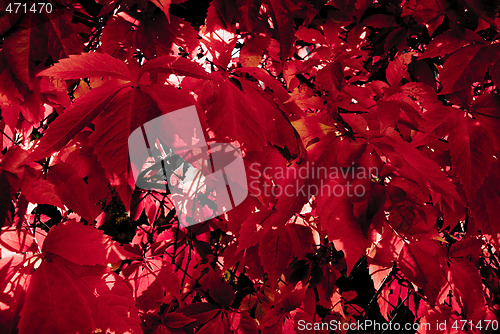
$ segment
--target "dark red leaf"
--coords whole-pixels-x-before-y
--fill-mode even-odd
[[[216,279],[210,284],[209,289],[211,297],[223,308],[228,307],[233,302],[234,298],[234,292],[230,285],[226,282]]]

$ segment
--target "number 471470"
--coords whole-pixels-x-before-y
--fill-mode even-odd
[[[51,3],[45,3],[39,2],[41,3],[34,3],[30,5],[25,3],[9,3],[6,8],[5,10],[10,13],[25,13],[25,14],[29,12],[36,13],[50,13],[53,11],[53,7]]]

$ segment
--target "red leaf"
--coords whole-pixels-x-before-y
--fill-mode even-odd
[[[454,185],[436,162],[424,156],[407,142],[403,141],[399,135],[394,132],[391,135],[375,140],[379,142],[384,153],[394,165],[398,167],[400,175],[410,180],[416,181],[424,192],[429,186],[437,194],[446,194],[443,199],[453,208],[455,201],[461,203],[462,201],[456,190]],[[383,146],[389,144],[393,149]]]
[[[241,28],[247,31],[251,31],[255,26],[258,20],[259,12],[260,8],[260,4],[257,2],[247,0],[240,2],[240,9],[239,7],[240,14],[240,18],[239,16]]]
[[[455,243],[450,247],[448,255],[450,258],[460,260],[468,260],[472,262],[478,261],[481,254],[481,247],[484,243],[484,241],[479,239],[469,237],[461,240]]]
[[[188,317],[187,317],[181,313],[175,312],[171,312],[173,313],[167,313],[163,321],[167,327],[172,328],[180,328],[193,322],[195,319]]]
[[[293,253],[290,247],[291,241],[289,236],[284,229],[272,229],[265,234],[261,240],[259,246],[259,256],[261,260],[261,263],[268,275],[271,282],[275,282],[281,275],[291,262]]]
[[[283,330],[283,324],[286,318],[285,317],[284,311],[280,308],[275,307],[266,312],[260,324],[261,333],[265,334],[274,333],[288,333]],[[292,334],[292,331],[288,332]]]
[[[323,103],[321,101],[320,97],[316,96],[313,90],[309,88],[304,84],[295,88],[292,93],[290,99],[285,102],[294,102],[303,109],[320,109],[323,107]]]
[[[54,190],[54,193],[58,195],[58,198],[62,199],[63,203],[80,215],[87,221],[91,222],[102,212],[98,204],[98,200],[92,197],[89,191],[90,187],[83,179],[73,167],[71,164],[65,163],[60,163],[51,167],[47,180]],[[46,202],[44,200],[38,203]],[[63,207],[62,205],[58,205],[59,207]]]
[[[174,298],[179,300],[181,287],[180,282],[173,273],[168,262],[155,258],[141,262],[134,262],[123,269],[122,273],[126,281],[132,288],[134,298],[135,298],[137,307],[141,310],[147,311],[155,309],[161,305],[162,301],[166,303],[171,302]]]
[[[72,12],[67,12],[62,15],[59,13],[47,13],[48,20],[45,26],[46,32],[48,36],[49,52],[54,60],[58,60],[62,58],[66,58],[70,55],[80,53],[83,48],[82,42],[79,33],[89,33],[88,28],[81,24],[77,25],[71,22],[72,18]]]
[[[293,289],[289,288],[284,288],[282,292],[283,295],[282,300],[282,304],[284,312],[290,312],[298,308],[303,303],[305,295],[307,288],[303,287],[299,282]]]
[[[198,64],[185,58],[178,58],[171,56],[161,56],[148,61],[145,65],[141,67],[140,75],[147,72],[157,72],[173,74],[181,76],[187,76],[197,78],[209,79],[213,79],[215,77],[205,71],[205,69]]]
[[[19,327],[20,333],[52,333],[56,331],[65,332],[79,331],[84,332],[92,332],[96,327],[95,323],[92,317],[92,312],[81,290],[79,290],[78,285],[67,270],[60,262],[46,262],[40,265],[33,276],[22,312]],[[45,301],[43,308],[39,306],[40,299]]]
[[[19,312],[24,302],[26,293],[30,282],[34,267],[34,258],[29,259],[26,255],[14,254],[15,255],[2,257],[0,260],[0,299],[3,303],[0,307],[0,322],[3,332],[7,333],[11,333],[16,331],[19,318]]]
[[[388,83],[393,87],[399,87],[401,80],[408,76],[407,69],[412,60],[412,56],[416,53],[414,52],[406,52],[408,53],[401,54],[393,61],[389,63],[386,73]]]
[[[97,77],[108,76],[131,80],[131,75],[126,65],[119,60],[109,55],[102,53],[85,53],[78,55],[71,55],[67,58],[61,60],[50,68],[38,73],[37,76],[52,76],[63,79],[75,79]]]
[[[322,228],[326,230],[330,241],[334,242],[336,249],[343,251],[347,266],[347,272],[350,272],[360,257],[365,254],[368,246],[368,241],[363,232],[358,222],[354,216],[352,205],[349,201],[347,194],[339,195],[335,194],[333,189],[338,189],[335,187],[343,185],[331,180],[325,187],[325,192],[318,196],[317,201],[317,205],[318,215],[322,225]]]
[[[129,47],[134,39],[135,35],[135,31],[133,29],[133,24],[119,16],[112,16],[107,22],[103,30],[100,38],[102,51],[119,59],[126,59],[133,54],[133,50]]]
[[[138,28],[136,20],[130,28],[137,29],[132,35],[132,38],[124,40],[115,40],[114,42],[118,44],[123,44],[126,49],[131,49],[139,48],[145,55],[149,59],[160,56],[167,55],[171,55],[173,51],[172,48],[174,44],[182,47],[186,52],[193,52],[198,48],[199,42],[197,32],[190,23],[179,17],[171,15],[169,23],[167,17],[161,13],[159,15],[150,11],[145,11],[140,17],[141,20]]]
[[[223,315],[216,314],[213,318],[202,327],[196,331],[198,332],[196,333],[202,334],[223,333],[228,333],[229,329],[228,322],[227,324],[227,319],[222,316]]]
[[[126,88],[120,91],[101,114],[95,120],[95,130],[90,137],[90,143],[94,149],[99,161],[106,172],[115,177],[112,183],[116,188],[127,210],[129,210],[131,196],[134,188],[133,179],[129,164],[129,153],[128,140],[130,135],[134,130],[148,121],[164,113],[193,105],[193,100],[188,94],[171,86],[155,85],[138,88]]]
[[[298,224],[294,224],[288,223],[284,227],[288,234],[292,244],[296,246],[293,249],[295,257],[300,258],[305,258],[310,250],[310,248],[314,243],[312,232],[309,228],[303,225]]]
[[[481,186],[490,169],[494,160],[494,155],[496,151],[494,145],[495,137],[479,120],[475,120],[457,112],[454,124],[455,128],[449,137],[450,149],[450,153],[453,165],[469,200],[473,198],[475,194]]]
[[[395,19],[394,16],[387,15],[383,14],[375,14],[369,16],[362,21],[362,24],[369,27],[378,28],[384,28],[391,27],[393,24]]]
[[[1,169],[10,173],[15,174],[19,178],[23,178],[24,168],[24,162],[28,156],[27,152],[19,146],[14,146],[8,150],[4,157],[2,161]]]
[[[86,95],[78,99],[72,104],[71,108],[67,110],[53,122],[40,141],[37,148],[30,158],[33,160],[37,160],[59,150],[65,145],[81,131],[92,122],[95,117],[106,109],[119,91],[125,87],[121,82],[115,81],[108,81],[105,85],[93,89]]]
[[[270,0],[270,4],[272,9],[273,20],[274,26],[278,33],[280,45],[280,54],[282,62],[284,63],[288,57],[292,55],[293,51],[294,33],[294,22],[291,14],[289,9],[289,5],[286,4],[284,0]]]
[[[239,312],[232,312],[227,315],[231,324],[231,329],[233,333],[240,334],[250,334],[257,333],[258,331],[256,320],[251,317],[249,313],[245,311]]]
[[[171,0],[151,0],[157,7],[163,11],[169,22],[170,22],[169,9],[171,4]]]
[[[434,89],[436,89],[436,76],[434,72],[435,67],[424,60],[415,60],[410,63],[408,68],[410,75],[415,81],[424,83],[428,85]]]
[[[245,148],[252,151],[260,151],[268,141],[283,148],[287,148],[292,156],[298,155],[300,149],[297,144],[295,131],[281,110],[281,106],[277,105],[272,96],[262,91],[251,82],[247,80],[235,80],[231,79],[223,82],[214,95],[213,87],[207,86],[203,94],[202,107],[206,107],[204,102],[210,98],[210,104],[206,106],[207,110],[208,125],[222,141],[229,139],[238,141]]]
[[[21,82],[29,86],[30,86],[30,80],[33,75],[33,65],[30,66],[30,41],[32,30],[30,29],[20,29],[4,41],[3,48],[6,58],[10,66],[12,71]]]
[[[444,282],[445,276],[440,264],[443,259],[442,249],[438,243],[428,240],[415,240],[405,243],[399,255],[398,261],[398,265],[406,278],[424,290],[425,295],[429,298],[429,303],[433,305]]]
[[[317,78],[317,82],[318,86],[326,91],[332,88],[332,85],[336,89],[340,91],[342,88],[344,79],[344,75],[343,68],[341,62],[334,62],[336,63],[331,63],[327,65],[318,71]]]
[[[246,145],[250,150],[260,150],[266,143],[265,138],[265,134],[262,127],[264,123],[262,112],[257,111],[247,101],[248,97],[234,84],[230,80],[226,80],[221,86],[217,94],[216,99],[211,105],[207,112],[208,122],[215,133],[223,136],[227,136],[232,139],[240,141]]]
[[[299,39],[308,43],[315,44],[327,44],[325,37],[317,30],[303,27],[296,32],[296,34]]]
[[[116,274],[103,267],[95,267],[79,266],[66,261],[55,255],[46,258],[34,274],[27,292],[25,304],[21,312],[21,318],[19,326],[20,333],[68,333],[72,332],[89,333],[97,330],[119,332],[141,333],[138,313],[133,304],[133,300],[128,289]],[[40,307],[40,301],[44,302],[43,307]]]
[[[463,307],[466,317],[470,319],[475,319],[479,320],[484,319],[485,311],[485,302],[483,296],[483,287],[480,275],[475,263],[477,263],[481,254],[481,246],[485,243],[482,240],[473,238],[465,238],[455,243],[450,248],[448,256],[450,259],[450,269],[453,281],[462,299]]]
[[[444,64],[443,68],[440,72],[440,80],[443,86],[443,90],[439,94],[451,94],[464,89],[470,89],[473,82],[477,81],[482,83],[483,81],[484,75],[491,61],[494,54],[491,49],[480,44],[474,44],[458,50],[449,57]]]
[[[253,38],[247,39],[240,52],[239,59],[240,63],[245,67],[257,67],[261,61],[263,56],[263,52],[267,49],[271,41],[269,36],[256,36]]]
[[[208,31],[212,32],[222,28],[229,31],[232,31],[232,26],[235,22],[235,18],[239,15],[237,6],[239,3],[229,0],[213,0],[210,4],[208,11],[206,20],[206,24]]]
[[[42,252],[56,254],[74,263],[84,265],[103,265],[119,263],[124,257],[125,252],[118,243],[111,240],[111,237],[104,235],[103,232],[91,226],[87,226],[72,220],[54,226],[49,232],[42,248]]]
[[[474,118],[480,121],[482,128],[488,133],[490,137],[492,136],[494,140],[493,142],[495,149],[499,150],[500,146],[500,138],[494,135],[494,129],[500,127],[500,96],[496,94],[486,93],[476,98],[473,102],[470,108],[472,114]]]
[[[24,253],[30,251],[36,251],[36,245],[33,236],[24,229],[19,230],[14,227],[5,227],[1,229],[0,236],[0,247],[9,251],[19,253]]]
[[[450,30],[443,33],[433,38],[429,44],[426,48],[424,53],[419,58],[433,58],[439,56],[443,58],[444,56],[454,52],[459,49],[468,44],[476,42],[482,43],[483,41],[481,37],[478,34],[466,28],[464,34],[458,35],[456,30]]]
[[[456,259],[452,259],[450,266],[453,282],[455,284],[456,288],[462,299],[464,314],[466,318],[471,319],[480,320],[484,319],[485,311],[486,310],[485,303],[483,296],[483,285],[477,267],[469,261]]]
[[[471,207],[472,213],[475,218],[475,222],[481,229],[482,233],[489,233],[493,235],[500,233],[498,221],[498,203],[500,203],[500,165],[496,159],[491,168],[491,172],[486,178],[481,188],[477,192]]]
[[[196,319],[196,321],[192,324],[197,326],[207,322],[214,318],[221,310],[216,306],[212,304],[208,303],[203,303],[197,302],[199,303],[192,303],[187,305],[180,310],[181,312],[189,317]]]
[[[59,196],[56,192],[56,188],[53,183],[50,182],[43,178],[40,173],[37,173],[32,170],[28,169],[25,173],[23,178],[23,182],[21,186],[22,192],[28,201],[32,203],[44,204],[53,205],[63,209],[64,206]]]

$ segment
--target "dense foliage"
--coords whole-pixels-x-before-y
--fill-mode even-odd
[[[500,301],[499,233],[500,183],[499,141],[500,115],[500,21],[498,1],[482,0],[263,0],[53,0],[43,7],[21,6],[2,0],[0,11],[0,251],[0,332],[8,333],[292,333],[319,323],[338,324],[337,333],[377,333],[383,330],[341,326],[367,320],[390,326],[421,323],[418,333],[494,332]],[[130,168],[128,138],[131,132],[153,118],[195,104],[209,142],[236,142],[243,152],[250,194],[242,204],[217,218],[188,227],[180,226],[168,192],[136,187]],[[447,330],[435,327],[446,322]]]

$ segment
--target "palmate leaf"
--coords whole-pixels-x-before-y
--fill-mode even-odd
[[[500,190],[497,129],[500,125],[498,41],[498,9],[491,0],[461,1],[466,7],[442,6],[435,0],[409,0],[397,5],[386,1],[229,0],[193,1],[179,0],[60,0],[53,2],[55,13],[9,13],[0,5],[0,224],[9,224],[0,230],[0,332],[22,333],[295,333],[298,321],[352,323],[354,318],[385,319],[390,323],[431,322],[494,319],[499,296],[495,252],[498,248]],[[171,193],[159,192],[161,165],[143,164],[138,174],[150,184],[147,188],[133,180],[128,152],[145,149],[141,141],[127,140],[131,132],[152,119],[163,130],[166,113],[195,104],[206,142],[237,142],[241,147],[251,193],[246,201],[225,214],[195,226],[179,229]],[[300,169],[338,168],[344,171],[348,166],[377,169],[354,183],[364,189],[363,195],[349,196],[326,193],[326,186],[344,185],[352,178],[303,176]],[[150,152],[169,168],[178,167],[162,140],[161,129]],[[126,252],[110,238],[129,241]]]
[[[44,135],[31,157],[36,160],[48,156],[53,152],[59,150],[91,123],[95,124],[95,131],[89,139],[103,168],[112,179],[112,183],[117,189],[126,207],[130,206],[130,200],[134,186],[129,166],[128,145],[128,138],[131,132],[144,123],[162,114],[195,104],[191,96],[171,86],[156,85],[132,87],[132,82],[115,79],[106,81],[103,85],[93,89],[87,94],[76,100],[73,105],[54,121],[50,128]],[[64,79],[68,79],[101,75],[118,77],[131,79],[126,64],[106,54],[93,53],[74,56],[62,60],[57,64],[39,74],[54,76]],[[181,68],[185,71],[184,75],[202,76],[202,70],[193,63],[191,67],[182,61],[178,62],[172,57],[156,61],[142,72],[153,70],[153,68]],[[168,63],[173,61],[173,66]]]

